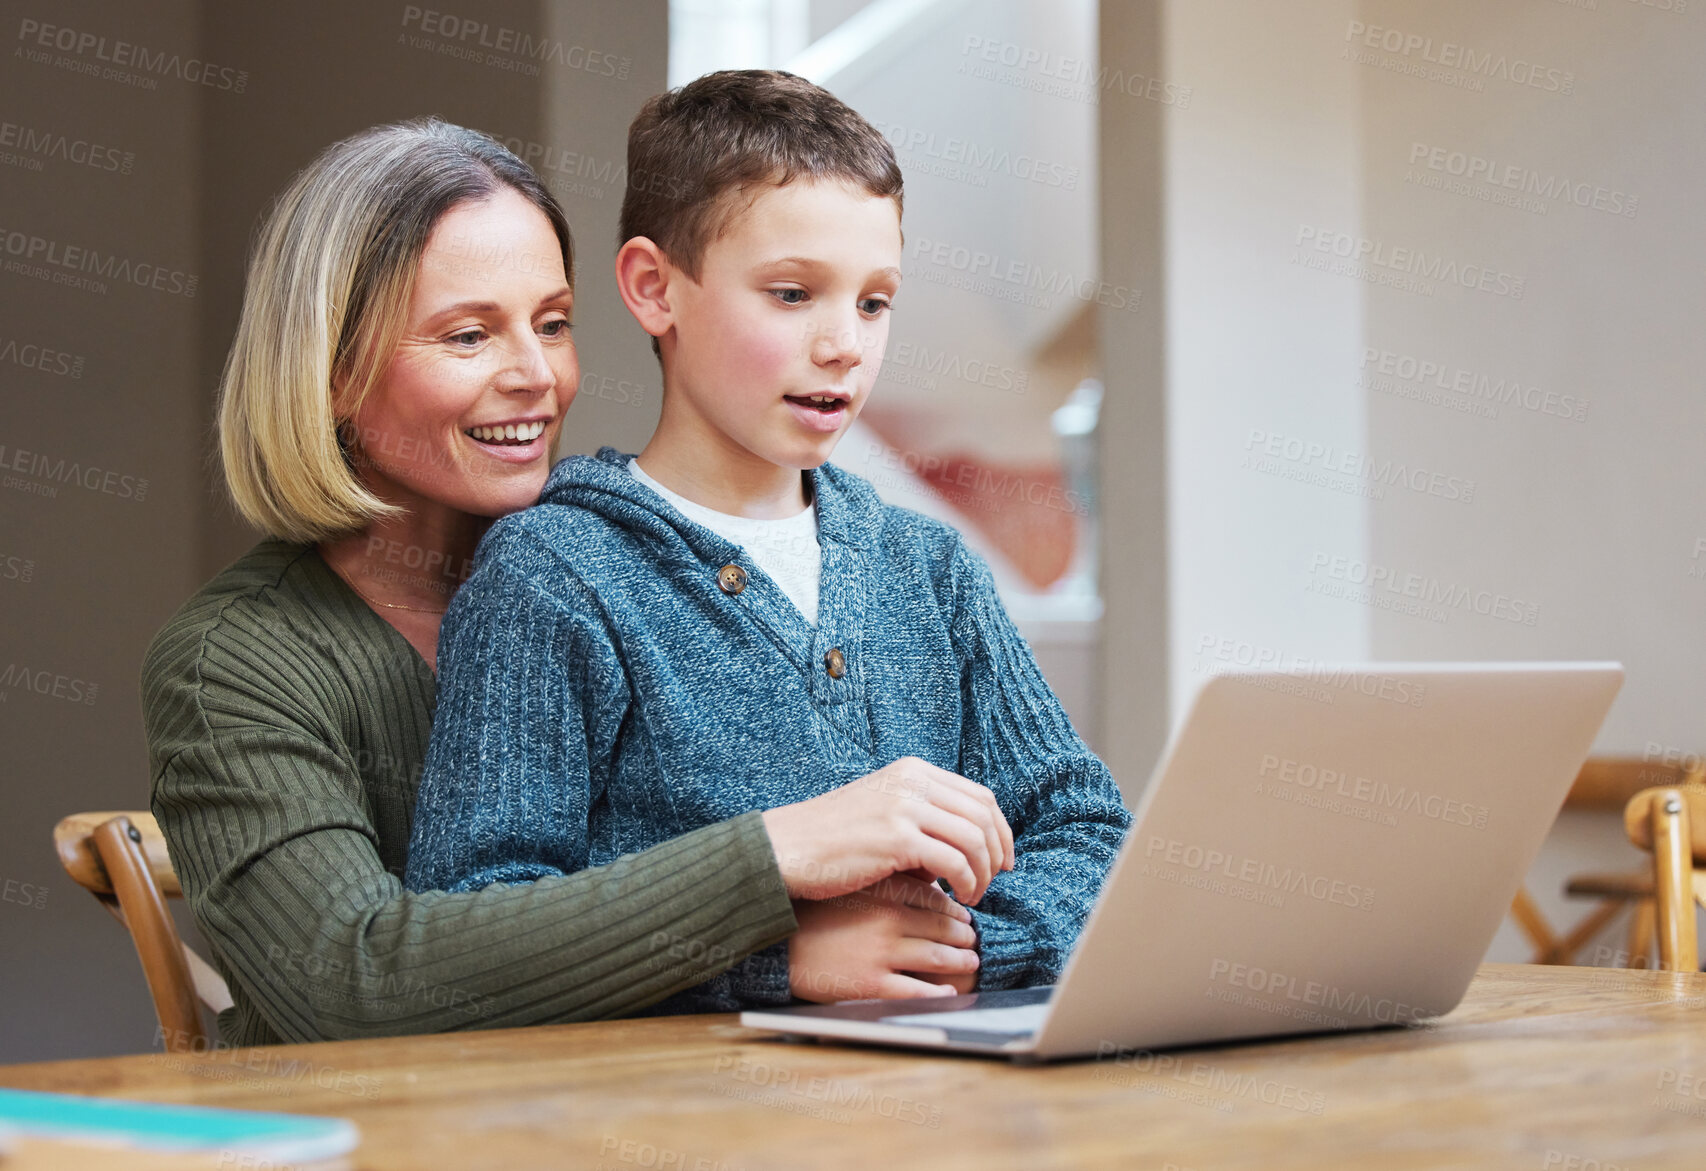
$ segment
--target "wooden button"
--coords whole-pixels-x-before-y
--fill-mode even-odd
[[[724,566],[718,571],[717,577],[719,588],[724,592],[731,595],[738,595],[744,590],[748,581],[748,574],[739,566],[731,563]]]
[[[832,648],[825,654],[825,662],[828,673],[833,678],[839,679],[845,675],[846,671],[845,657],[839,648]]]

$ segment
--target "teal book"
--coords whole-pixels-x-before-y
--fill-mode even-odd
[[[142,1102],[112,1098],[0,1089],[0,1133],[159,1151],[218,1151],[277,1162],[304,1162],[332,1158],[352,1151],[359,1141],[359,1129],[348,1119]]]

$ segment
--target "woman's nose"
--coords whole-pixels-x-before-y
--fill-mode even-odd
[[[502,391],[538,393],[551,389],[557,380],[557,372],[547,356],[543,343],[529,331],[524,337],[505,346],[508,360],[502,373]]]

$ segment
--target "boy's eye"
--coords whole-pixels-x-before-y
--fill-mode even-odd
[[[876,297],[863,298],[859,303],[860,311],[869,316],[876,316],[893,307],[886,298]]]
[[[771,294],[783,303],[789,305],[796,305],[801,303],[805,300],[807,295],[805,290],[796,288],[785,288],[781,289],[770,290]]]

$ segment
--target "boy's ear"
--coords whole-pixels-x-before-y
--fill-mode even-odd
[[[630,312],[646,332],[656,338],[666,334],[673,324],[669,284],[676,274],[667,257],[651,238],[636,236],[626,241],[618,251],[615,262],[616,284],[622,299]]]

